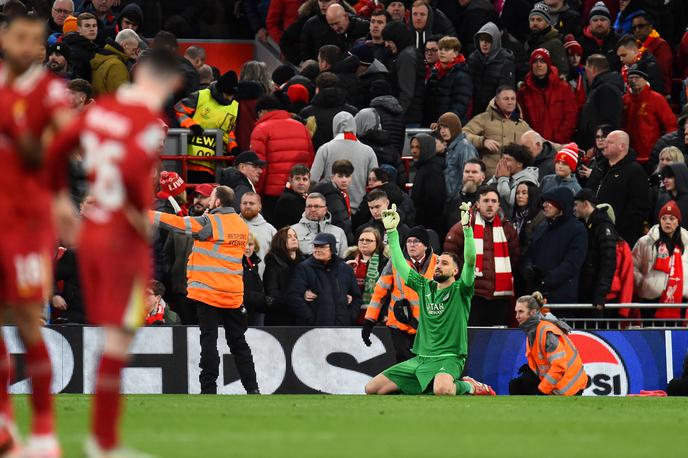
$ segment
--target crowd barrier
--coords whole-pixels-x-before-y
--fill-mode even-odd
[[[309,393],[362,394],[366,381],[393,363],[393,347],[387,327],[374,328],[371,347],[364,346],[359,328],[264,327],[248,329],[246,336],[253,353],[259,386],[263,394],[305,394]],[[585,395],[624,395],[645,390],[665,389],[668,380],[680,375],[683,360],[688,347],[688,330],[625,330],[621,331],[574,331],[571,337],[581,354],[590,382]],[[200,393],[200,386],[198,381],[200,350],[198,327],[146,327],[139,331],[130,349],[133,359],[123,374],[123,392],[131,394]],[[102,346],[103,330],[97,327],[65,326],[50,326],[43,329],[53,366],[53,391],[67,393],[92,393],[99,353]],[[493,386],[498,394],[508,394],[508,384],[525,362],[525,335],[518,329],[469,328],[469,356],[464,373]],[[224,394],[240,394],[244,393],[221,329],[218,341],[221,362],[218,392]],[[16,362],[16,373],[11,385],[11,393],[28,393],[31,387],[25,376],[21,344],[15,327],[3,327],[3,333],[9,350]]]

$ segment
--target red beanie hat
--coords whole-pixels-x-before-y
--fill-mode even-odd
[[[162,171],[160,175],[160,190],[157,194],[157,197],[161,199],[165,199],[179,195],[186,189],[186,185],[182,178],[176,172]]]
[[[531,54],[530,58],[529,65],[533,66],[532,65],[536,59],[541,59],[546,62],[548,66],[553,66],[550,54],[548,50],[544,48],[536,48]]]
[[[570,143],[565,145],[564,145],[562,149],[556,154],[555,158],[555,162],[563,161],[567,164],[572,172],[576,170],[578,162],[578,157],[579,151],[578,147],[576,143]]]
[[[574,36],[571,34],[567,34],[564,39],[564,48],[569,55],[575,55],[582,56],[583,52],[583,48],[579,42],[575,40]]]
[[[659,211],[658,218],[661,219],[663,215],[671,215],[677,218],[680,224],[682,216],[679,208],[675,201],[671,200],[664,205]]]
[[[289,98],[292,103],[297,102],[302,102],[306,104],[309,102],[309,93],[306,87],[301,84],[294,84],[289,86],[287,90],[287,94]]]

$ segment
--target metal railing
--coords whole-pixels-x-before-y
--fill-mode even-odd
[[[224,157],[225,147],[223,140],[223,131],[219,129],[208,129],[203,132],[206,134],[215,135],[215,156],[205,156],[201,157],[188,155],[189,138],[193,135],[189,129],[179,128],[171,128],[168,132],[160,158],[162,162],[162,170],[178,172],[186,182],[187,180],[188,160],[194,160],[231,162],[233,157]]]
[[[682,318],[665,318],[634,316],[623,317],[619,316],[602,316],[596,317],[579,315],[612,315],[611,311],[616,311],[622,309],[636,310],[649,309],[688,309],[688,304],[633,303],[621,304],[606,304],[602,311],[589,304],[578,304],[549,304],[545,305],[555,316],[568,324],[574,329],[597,330],[656,328],[664,329],[671,328],[686,328],[688,324],[685,313],[678,312]]]

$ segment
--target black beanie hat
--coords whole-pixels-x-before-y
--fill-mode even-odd
[[[419,225],[412,228],[408,233],[406,239],[412,237],[416,238],[423,243],[426,247],[430,247],[430,241],[428,231],[423,225]]]
[[[219,91],[223,93],[234,94],[237,92],[238,82],[237,74],[233,71],[228,71],[219,78],[216,84]]]
[[[278,86],[280,86],[287,82],[289,79],[293,77],[296,73],[292,66],[286,64],[282,64],[276,68],[273,72],[271,77],[273,82]]]

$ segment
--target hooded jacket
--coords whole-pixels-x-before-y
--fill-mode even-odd
[[[401,153],[392,146],[390,134],[382,128],[379,116],[374,108],[364,108],[356,114],[355,119],[357,130],[357,137],[363,143],[371,147],[375,153],[379,164],[387,164],[392,165],[396,170],[401,164]]]
[[[346,102],[346,95],[343,89],[336,87],[329,87],[319,91],[314,97],[309,105],[300,111],[299,116],[306,121],[311,116],[315,117],[316,129],[312,139],[315,150],[333,138],[332,121],[336,114],[345,111],[353,115],[357,113],[357,109]]]
[[[604,305],[608,294],[611,288],[616,268],[616,245],[619,237],[613,223],[606,212],[596,208],[585,223],[588,237],[587,253],[581,271],[579,289],[579,301],[594,305]]]
[[[550,26],[541,32],[532,33],[526,42],[526,51],[531,54],[535,49],[544,48],[549,51],[553,65],[559,70],[559,74],[564,75],[568,74],[569,64],[567,54],[563,46],[562,36],[557,29]]]
[[[461,191],[462,187],[463,171],[465,165],[468,160],[474,158],[478,158],[478,153],[475,147],[468,140],[466,134],[462,132],[450,141],[445,151],[446,165],[444,175],[447,194],[448,198]]]
[[[556,188],[542,196],[543,201],[548,200],[554,201],[562,210],[562,215],[554,219],[548,219],[536,229],[531,242],[524,255],[524,265],[527,270],[531,280],[531,291],[538,290],[543,292],[549,303],[576,303],[578,299],[578,286],[580,273],[584,260],[583,254],[587,249],[587,233],[584,225],[573,216],[573,195],[567,188]]]
[[[374,108],[379,115],[382,128],[389,133],[389,143],[400,157],[403,150],[405,137],[404,110],[396,97],[389,95],[379,96],[371,100],[370,107]]]
[[[429,125],[437,121],[440,116],[447,112],[454,112],[461,120],[465,124],[468,120],[469,109],[472,93],[472,82],[467,63],[464,61],[453,65],[442,77],[435,67],[433,68],[429,79],[426,83],[426,91],[424,111],[425,117],[424,125]]]
[[[420,155],[413,165],[416,171],[411,192],[411,196],[416,210],[416,223],[424,225],[428,229],[432,229],[442,238],[444,233],[443,216],[443,208],[446,197],[446,188],[444,180],[444,158],[436,155],[435,139],[428,134],[419,134],[411,138],[418,140],[420,144]]]
[[[467,62],[473,85],[473,113],[483,113],[494,96],[498,87],[504,85],[515,86],[515,60],[512,52],[502,47],[500,31],[494,23],[488,21],[472,38],[475,49],[469,56]],[[486,56],[479,50],[479,34],[489,34],[492,38],[492,46],[490,51]]]
[[[353,55],[349,55],[332,65],[329,71],[335,74],[339,79],[339,85],[346,93],[347,102],[359,109],[364,105],[364,95],[361,90],[360,79],[356,73],[360,63],[359,57]]]
[[[366,192],[367,178],[372,169],[378,167],[377,158],[372,148],[362,143],[356,139],[357,130],[354,118],[349,112],[340,112],[333,118],[332,125],[335,138],[318,148],[311,170],[311,179],[318,182],[330,177],[332,165],[335,161],[345,159],[350,161],[354,168],[351,184],[349,190],[350,202],[352,213],[356,212],[363,201]]]
[[[630,138],[630,145],[637,153],[639,162],[644,163],[648,161],[653,147],[661,135],[675,131],[678,127],[676,117],[664,96],[654,90],[647,84],[639,93],[627,93],[623,95],[624,111],[624,127]]]
[[[495,10],[490,0],[472,0],[465,6],[459,5],[457,0],[449,0],[456,5],[457,13],[453,15],[449,14],[447,15],[453,18],[454,27],[457,32],[457,37],[465,48],[465,55],[469,55],[475,48],[472,39],[479,29],[488,22],[496,23],[499,19]]]
[[[361,302],[361,294],[357,284],[353,269],[340,257],[333,254],[332,260],[324,264],[312,257],[297,265],[294,271],[287,295],[289,306],[296,320],[296,325],[315,326],[352,326],[360,312]],[[318,295],[314,301],[308,302],[303,298],[307,289]],[[352,301],[348,304],[347,295],[352,296]]]
[[[621,75],[617,72],[606,71],[597,75],[590,87],[586,101],[581,109],[576,136],[576,142],[582,150],[594,147],[594,137],[597,127],[603,124],[609,124],[615,128],[619,128],[622,122],[623,112],[623,102],[624,84]]]
[[[118,87],[130,81],[129,71],[127,67],[129,60],[121,47],[112,40],[108,40],[104,50],[97,52],[91,61],[92,75],[92,86],[95,95],[100,95],[109,94],[115,92]]]
[[[682,214],[681,227],[688,228],[688,213],[688,167],[683,163],[672,163],[665,166],[666,170],[668,167],[675,177],[675,190],[674,195],[663,189],[658,197],[656,206],[655,206],[652,220],[657,221],[657,217],[661,208],[671,200],[675,201]]]
[[[529,166],[509,177],[507,176],[498,177],[494,176],[488,181],[488,184],[497,186],[500,198],[500,202],[505,215],[511,214],[511,210],[514,205],[516,190],[519,184],[529,182],[539,186],[539,170],[535,167]]]
[[[657,301],[661,296],[667,285],[668,279],[668,274],[659,270],[653,268],[655,263],[658,251],[656,243],[660,240],[660,229],[659,225],[654,225],[647,234],[640,238],[633,248],[632,252],[633,256],[634,272],[634,290],[636,295],[644,300]],[[682,296],[684,300],[688,298],[688,281],[685,281],[686,272],[688,272],[688,231],[680,226],[677,230],[681,230],[681,239],[684,246],[684,250],[681,257],[684,276]]]
[[[333,254],[344,254],[348,247],[346,234],[341,228],[331,224],[331,215],[328,211],[325,217],[322,221],[312,221],[306,218],[305,213],[302,216],[299,222],[290,226],[297,234],[299,242],[299,249],[304,255],[308,255],[312,254],[313,246],[313,241],[318,233],[324,232],[334,235],[338,245],[333,250]]]
[[[541,182],[541,190],[543,194],[555,188],[560,187],[564,187],[570,189],[574,196],[582,189],[576,177],[575,170],[567,178],[563,178],[555,174],[545,176]]]
[[[533,166],[539,168],[539,179],[542,183],[543,178],[548,175],[554,174],[554,161],[556,153],[551,143],[547,141],[543,142],[542,150],[539,155],[533,158]]]
[[[371,99],[370,94],[370,90],[371,86],[375,81],[382,80],[389,82],[389,71],[385,65],[381,61],[376,58],[374,58],[372,62],[368,67],[365,72],[359,75],[359,84],[358,88],[359,92],[359,97],[358,102],[361,104],[356,106],[359,108],[369,107]]]
[[[575,96],[569,84],[559,78],[558,70],[553,66],[549,66],[549,70],[546,76],[547,82],[544,87],[540,86],[531,70],[526,76],[525,81],[518,91],[518,101],[523,110],[523,116],[530,126],[544,138],[554,142],[563,144],[571,141],[576,125],[578,114],[578,108]]]
[[[431,37],[436,36],[456,36],[456,32],[452,23],[442,11],[428,4],[428,16],[426,26],[421,30],[414,29],[410,20],[409,22],[409,26],[412,30],[414,35],[414,44],[417,49],[422,52],[424,49],[425,42]],[[410,10],[410,6],[406,7]]]
[[[64,35],[62,41],[70,47],[70,57],[69,62],[73,69],[75,78],[80,78],[90,82],[92,78],[91,60],[95,57],[95,53],[99,49],[97,44],[89,40],[75,32],[71,32]]]
[[[291,118],[290,114],[284,110],[273,110],[264,115],[256,123],[251,134],[250,149],[256,152],[259,158],[267,162],[256,187],[258,193],[264,196],[279,196],[289,178],[289,173],[292,167],[297,164],[303,164],[310,167],[314,157],[314,150],[309,133],[303,124]]]

